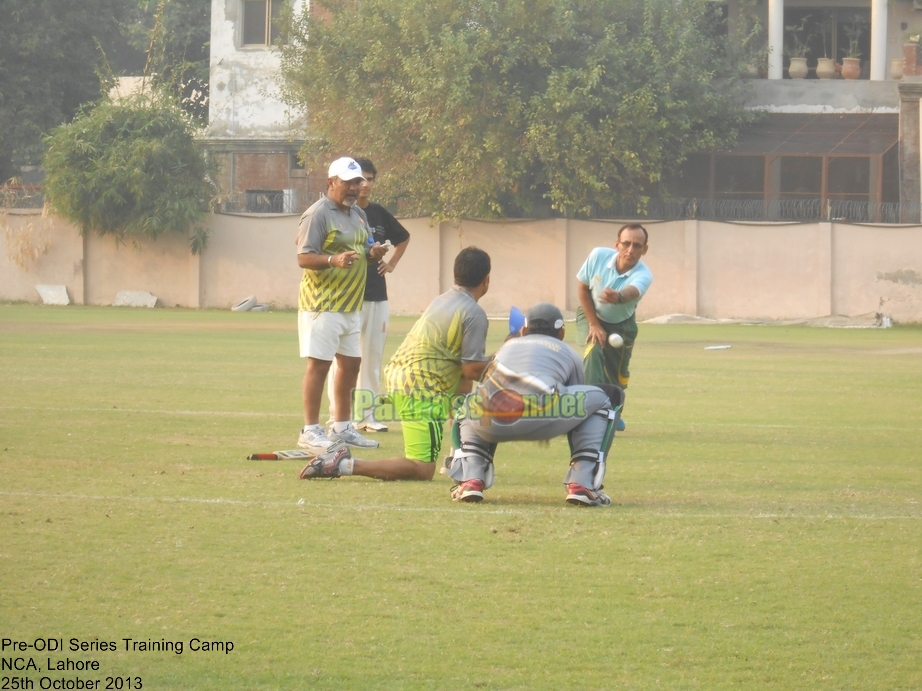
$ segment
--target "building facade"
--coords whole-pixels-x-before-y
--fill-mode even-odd
[[[303,144],[303,115],[291,111],[282,99],[277,80],[280,64],[278,19],[284,0],[212,0],[209,125],[207,135],[208,150],[217,166],[217,182],[226,195],[222,205],[225,211],[267,213],[295,213],[306,207],[326,189],[326,179],[309,174],[299,162],[297,152]],[[294,9],[299,12],[303,1],[294,0]]]
[[[762,115],[732,147],[692,156],[668,186],[668,195],[685,201],[662,216],[755,220],[830,220],[919,224],[920,180],[919,161],[919,95],[922,85],[918,38],[922,35],[922,0],[729,0],[725,8],[728,31],[740,36],[751,29],[763,57],[752,65],[746,107]],[[280,64],[277,19],[286,0],[212,0],[211,79],[209,149],[218,166],[220,187],[228,192],[225,211],[296,212],[306,207],[326,189],[323,171],[308,173],[298,162],[297,152],[303,144],[303,114],[290,111],[279,94],[277,79]],[[291,0],[297,13],[308,0]],[[793,65],[801,56],[804,68],[799,75]],[[858,71],[849,75],[849,61]]]
[[[670,190],[676,195],[714,206],[713,215],[726,218],[734,213],[756,220],[845,220],[862,222],[919,223],[919,77],[918,38],[922,31],[922,4],[917,0],[731,0],[728,10],[730,31],[744,32],[750,27],[761,28],[762,61],[752,67],[747,107],[761,115],[755,123],[745,129],[734,146],[691,157]],[[850,74],[846,66],[850,60],[857,70]]]

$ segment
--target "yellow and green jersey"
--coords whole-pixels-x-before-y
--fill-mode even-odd
[[[435,299],[415,324],[386,367],[384,373],[387,390],[408,395],[449,394],[454,392],[460,380],[462,363],[481,362],[488,360],[484,353],[488,324],[487,316],[467,289],[455,286]]]
[[[365,289],[367,264],[366,243],[370,236],[365,215],[361,208],[356,205],[350,207],[348,213],[342,211],[333,201],[323,197],[304,212],[299,223],[298,253],[313,253],[332,256],[347,251],[357,251],[356,259],[350,268],[331,267],[315,270],[305,269],[301,280],[298,305],[300,311],[317,312],[354,312],[362,309]]]

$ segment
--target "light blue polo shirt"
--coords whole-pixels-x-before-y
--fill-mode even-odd
[[[635,311],[637,305],[653,281],[652,273],[641,260],[632,268],[623,274],[618,273],[616,266],[618,253],[614,248],[599,247],[593,249],[576,276],[581,283],[590,287],[597,315],[604,321],[611,323],[619,323],[629,318]],[[599,303],[598,295],[606,288],[611,288],[619,292],[631,285],[638,289],[640,294],[636,299],[620,304]]]

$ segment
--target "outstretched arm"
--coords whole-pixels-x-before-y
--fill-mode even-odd
[[[641,296],[640,290],[631,284],[619,291],[609,288],[604,289],[600,294],[600,301],[605,303],[614,304],[618,304],[631,301]]]

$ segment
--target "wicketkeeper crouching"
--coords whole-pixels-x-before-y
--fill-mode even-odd
[[[450,490],[453,501],[480,502],[484,491],[492,486],[494,476],[493,461],[497,443],[505,441],[540,441],[567,433],[571,452],[570,466],[564,481],[567,491],[566,501],[577,506],[609,506],[612,500],[602,491],[607,457],[613,438],[624,395],[621,387],[610,385],[585,385],[582,359],[575,350],[562,341],[565,332],[562,312],[551,303],[539,303],[527,311],[522,337],[509,340],[501,347],[465,402],[465,415],[453,428],[455,448],[447,473],[458,483]]]

